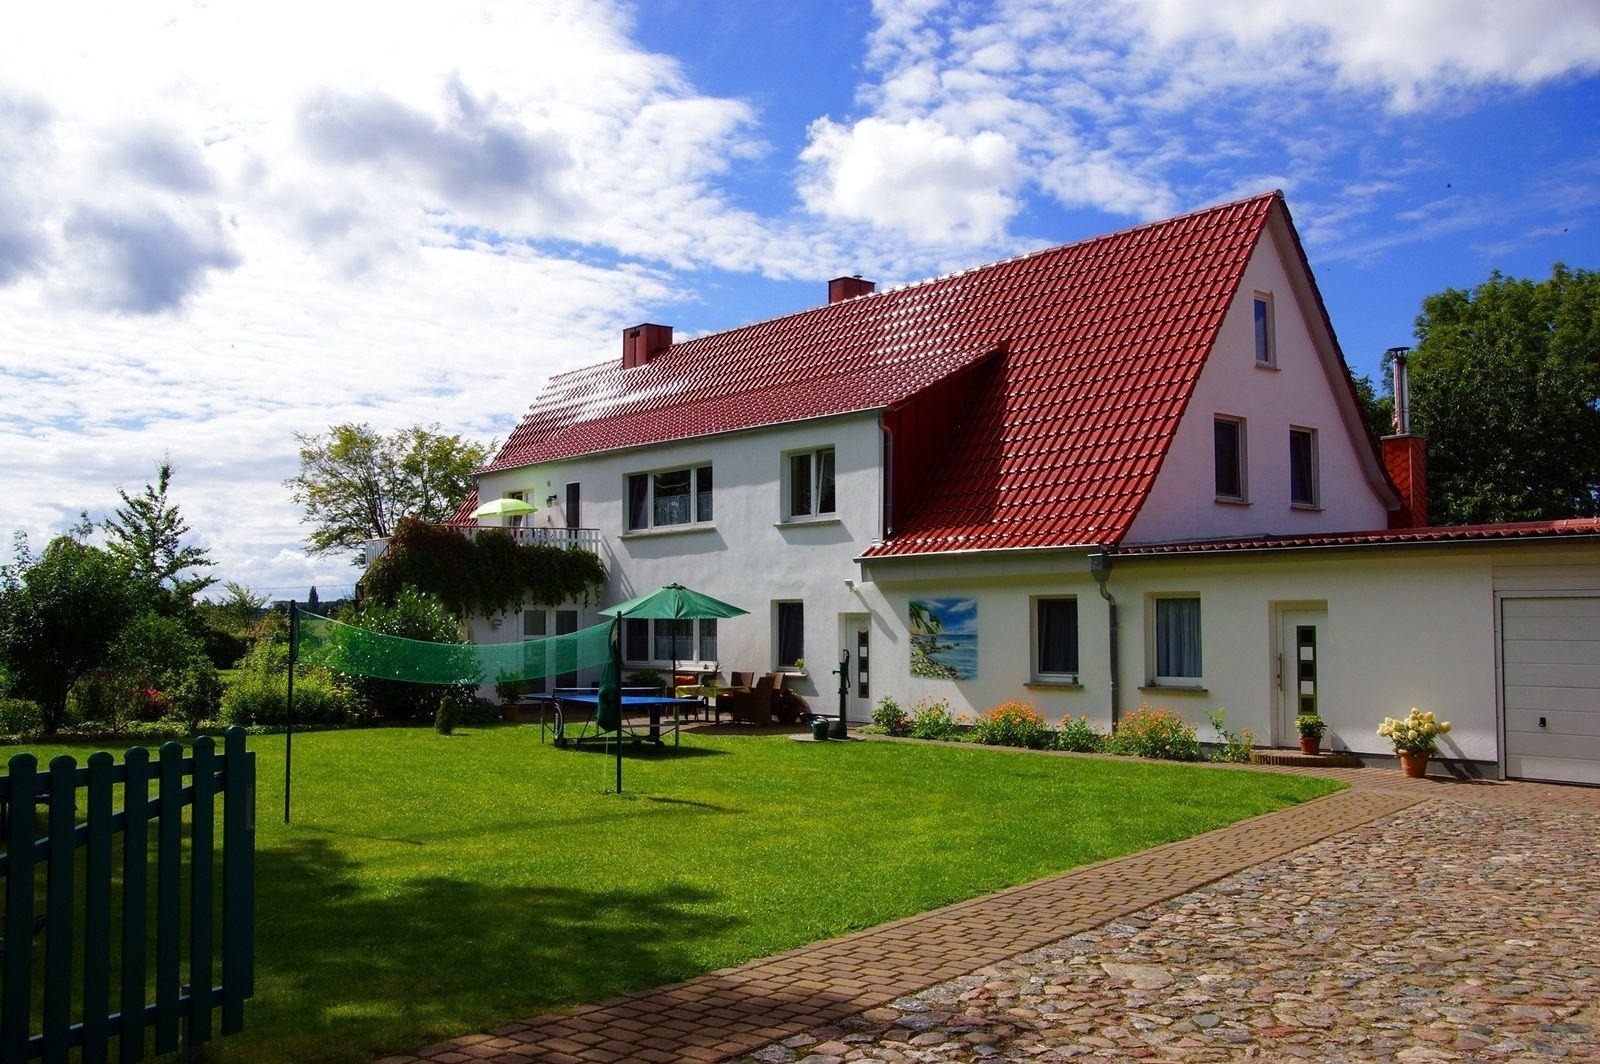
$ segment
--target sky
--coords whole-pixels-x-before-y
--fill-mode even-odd
[[[37,549],[85,513],[100,521],[171,458],[174,499],[224,578],[279,597],[344,592],[359,574],[345,555],[309,555],[300,511],[282,482],[297,471],[297,437],[353,420],[387,431],[422,422],[485,441],[504,439],[550,374],[619,355],[621,330],[647,320],[674,325],[679,340],[825,303],[826,279],[856,273],[889,287],[1272,190],[1284,190],[1348,363],[1374,377],[1384,348],[1409,343],[1422,297],[1503,274],[1543,278],[1555,262],[1600,269],[1600,4],[1592,0],[1099,0],[751,4],[738,0],[254,3],[140,3],[10,4],[0,10],[0,532],[23,531]]]

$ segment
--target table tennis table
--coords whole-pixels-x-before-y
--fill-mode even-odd
[[[674,739],[674,746],[678,745],[682,709],[687,706],[700,706],[697,699],[681,699],[664,695],[625,694],[620,697],[622,715],[618,730],[619,736],[627,735],[637,741],[649,741],[658,746],[665,746],[661,735],[665,710],[672,711],[670,725]],[[557,690],[550,695],[556,707],[555,744],[560,746],[600,740],[610,733],[598,731],[598,724],[595,720],[599,703],[598,692],[590,690]],[[578,736],[569,740],[565,734],[564,706],[580,707],[589,716]],[[627,717],[630,711],[646,710],[649,717],[648,731],[643,735],[630,729]],[[589,723],[596,723],[596,731],[589,733]]]

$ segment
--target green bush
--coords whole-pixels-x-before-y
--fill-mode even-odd
[[[893,698],[883,697],[878,702],[874,710],[873,723],[883,734],[902,737],[910,733],[912,719]]]
[[[1100,752],[1104,747],[1107,738],[1097,731],[1092,720],[1086,716],[1073,717],[1069,714],[1063,717],[1055,737],[1055,749],[1072,752],[1089,753]]]
[[[948,701],[944,698],[932,699],[925,697],[918,699],[911,707],[912,721],[907,733],[910,737],[932,740],[947,740],[957,737],[959,729],[957,720],[951,712]]]
[[[973,741],[984,744],[1039,749],[1043,749],[1051,745],[1053,737],[1043,718],[1027,703],[1010,701],[988,709],[978,717],[970,730]]]
[[[410,587],[401,589],[389,602],[370,600],[343,613],[339,619],[354,628],[377,634],[440,644],[460,646],[465,643],[458,621],[437,597]],[[380,720],[430,722],[436,719],[442,699],[452,693],[469,697],[475,693],[480,676],[462,675],[462,682],[453,686],[406,682],[358,676],[349,679],[364,709]],[[462,672],[467,673],[479,665],[470,647],[459,652]],[[335,639],[346,636],[359,644],[361,632],[336,632]],[[463,539],[452,530],[450,535]]]
[[[627,673],[622,684],[628,687],[648,688],[658,690],[664,690],[666,685],[666,677],[660,672],[653,669],[642,669]]]
[[[38,734],[42,728],[42,713],[37,703],[31,700],[18,698],[2,698],[0,702],[0,735],[14,736],[30,738]]]
[[[1198,761],[1202,757],[1194,726],[1184,716],[1169,708],[1153,706],[1145,702],[1123,718],[1106,742],[1105,749],[1109,753],[1179,761]]]
[[[1222,763],[1248,763],[1254,744],[1254,736],[1250,729],[1244,728],[1241,732],[1235,733],[1225,727],[1225,708],[1219,707],[1216,711],[1207,711],[1208,722],[1219,737],[1219,742],[1209,755],[1211,761]]]
[[[221,698],[221,718],[226,724],[283,726],[286,718],[287,702],[287,676],[247,673],[238,677]],[[296,669],[294,723],[345,726],[355,722],[358,706],[352,693],[336,683],[321,669]]]

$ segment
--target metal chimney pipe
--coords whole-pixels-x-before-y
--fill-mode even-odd
[[[1395,431],[1397,435],[1410,435],[1407,360],[1409,347],[1393,347],[1385,353],[1392,357]]]

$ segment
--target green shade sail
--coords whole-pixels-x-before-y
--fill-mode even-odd
[[[720,600],[684,587],[680,584],[672,583],[648,594],[600,611],[602,615],[635,619],[721,619],[747,615],[748,611]]]

